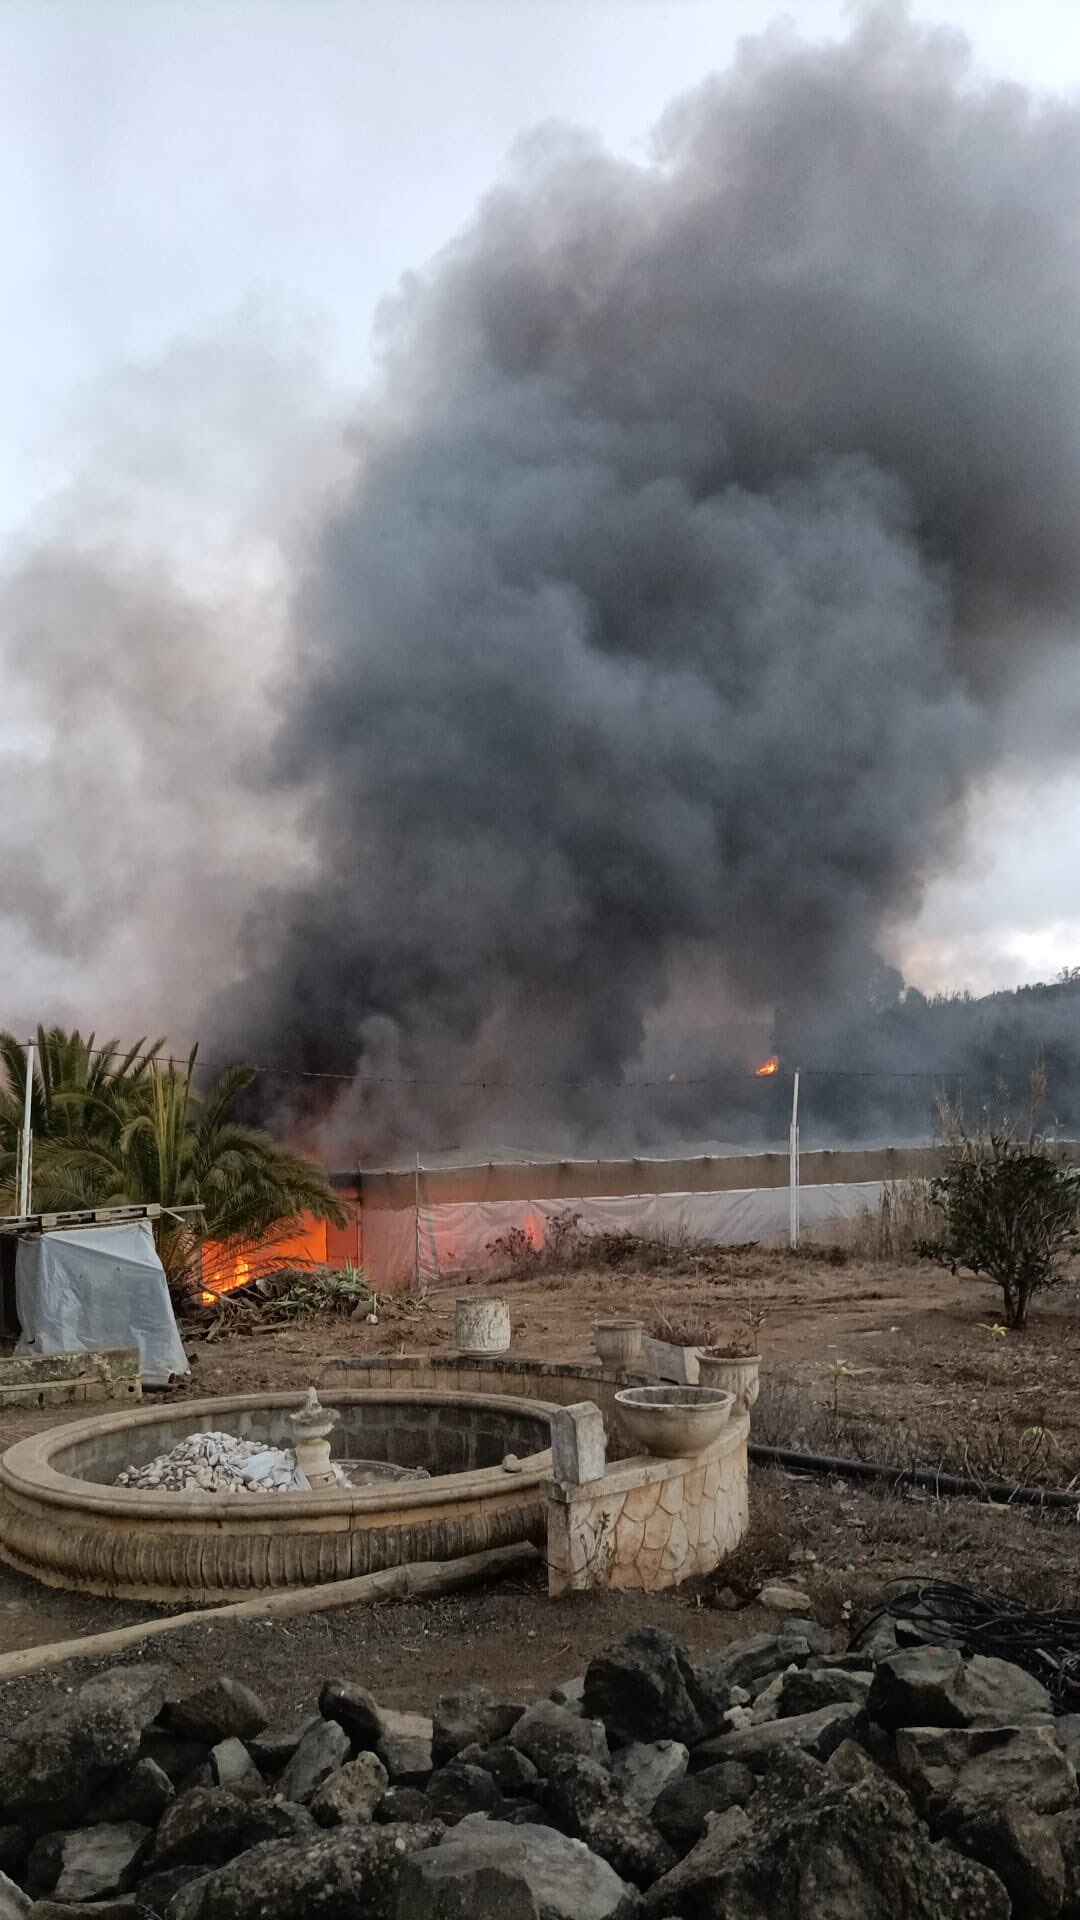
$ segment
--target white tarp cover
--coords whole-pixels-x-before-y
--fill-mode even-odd
[[[491,1243],[516,1227],[538,1248],[544,1244],[547,1222],[560,1215],[577,1215],[583,1232],[620,1231],[676,1236],[711,1244],[734,1245],[789,1235],[790,1192],[788,1186],[740,1190],[485,1202],[478,1201],[421,1205],[418,1235],[414,1209],[383,1213],[373,1209],[362,1215],[364,1262],[373,1285],[390,1288],[411,1284],[419,1251],[420,1278],[428,1285],[470,1271],[481,1271],[497,1263],[501,1255],[491,1253]],[[810,1184],[799,1188],[799,1221],[803,1231],[856,1217],[879,1206],[884,1182]]]
[[[149,1220],[116,1225],[53,1232],[19,1239],[16,1260],[16,1306],[22,1329],[18,1351],[33,1354],[137,1346],[141,1357],[141,1376],[146,1385],[166,1385],[170,1376],[186,1374],[189,1370]]]

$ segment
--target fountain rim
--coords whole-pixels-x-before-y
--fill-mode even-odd
[[[520,1470],[510,1475],[501,1464],[454,1474],[433,1475],[424,1481],[386,1483],[372,1488],[313,1493],[160,1493],[141,1489],[109,1487],[61,1472],[51,1464],[53,1456],[96,1437],[206,1415],[304,1405],[305,1390],[227,1396],[107,1415],[52,1428],[14,1443],[0,1457],[0,1487],[16,1496],[28,1497],[64,1508],[127,1519],[218,1520],[294,1515],[297,1519],[427,1508],[515,1488],[538,1487],[552,1475],[551,1448],[520,1458]],[[551,1418],[558,1405],[530,1398],[424,1389],[334,1389],[334,1406],[394,1405],[468,1407]]]

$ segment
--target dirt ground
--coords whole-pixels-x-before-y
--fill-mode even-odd
[[[537,1576],[442,1600],[349,1608],[296,1621],[188,1628],[151,1646],[182,1680],[215,1665],[257,1685],[282,1724],[309,1710],[321,1679],[333,1674],[358,1680],[391,1705],[428,1707],[440,1693],[477,1681],[529,1700],[583,1669],[590,1654],[636,1624],[661,1624],[701,1651],[768,1624],[752,1596],[769,1576],[797,1582],[841,1641],[847,1620],[893,1579],[933,1575],[1014,1593],[1043,1605],[1080,1605],[1078,1509],[1053,1516],[966,1499],[942,1500],[758,1467],[751,1472],[751,1532],[736,1558],[713,1579],[664,1596],[596,1595],[550,1603]],[[809,1249],[799,1255],[742,1250],[688,1263],[691,1271],[531,1273],[499,1282],[511,1302],[515,1349],[533,1356],[587,1359],[596,1315],[629,1311],[677,1324],[705,1314],[721,1339],[747,1295],[769,1310],[762,1336],[764,1390],[753,1417],[755,1440],[1055,1485],[1080,1484],[1080,1386],[1076,1380],[1080,1311],[1071,1290],[1051,1305],[1036,1302],[1029,1332],[1003,1337],[988,1331],[1000,1316],[996,1292],[927,1266],[871,1265]],[[382,1302],[378,1327],[346,1318],[248,1334],[187,1331],[193,1376],[169,1397],[183,1400],[309,1384],[330,1355],[450,1349],[456,1288],[418,1307]],[[142,1619],[152,1608],[51,1591],[0,1566],[0,1649],[26,1648]],[[71,1666],[4,1687],[3,1706],[17,1712],[80,1673]],[[0,1419],[0,1448],[64,1416],[10,1412]]]

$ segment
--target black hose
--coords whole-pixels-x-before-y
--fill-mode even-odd
[[[997,1503],[1080,1511],[1080,1488],[1076,1492],[998,1481],[982,1481],[926,1467],[900,1467],[882,1463],[822,1455],[782,1448],[751,1444],[748,1449],[750,1460],[757,1464],[777,1465],[808,1473],[830,1474],[852,1479],[884,1481],[895,1487],[915,1486],[946,1496],[966,1495]]]

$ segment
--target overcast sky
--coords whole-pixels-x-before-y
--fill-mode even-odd
[[[251,313],[275,315],[318,355],[331,389],[346,399],[366,378],[377,305],[409,269],[426,261],[468,216],[523,130],[554,116],[593,128],[616,150],[639,155],[665,102],[728,60],[737,38],[785,13],[808,37],[843,31],[847,8],[830,0],[800,0],[784,9],[756,0],[356,0],[67,0],[0,0],[0,273],[3,277],[4,351],[0,358],[0,526],[19,542],[86,457],[87,422],[110,385]],[[1080,826],[1080,782],[1043,789],[1027,767],[1022,789],[1000,785],[983,799],[982,827],[929,895],[917,926],[896,930],[898,955],[921,984],[986,986],[1042,977],[1080,958],[1080,867],[1062,872],[1062,847]],[[969,31],[985,67],[1035,85],[1080,94],[1080,4],[1067,0],[940,0],[915,11]]]

